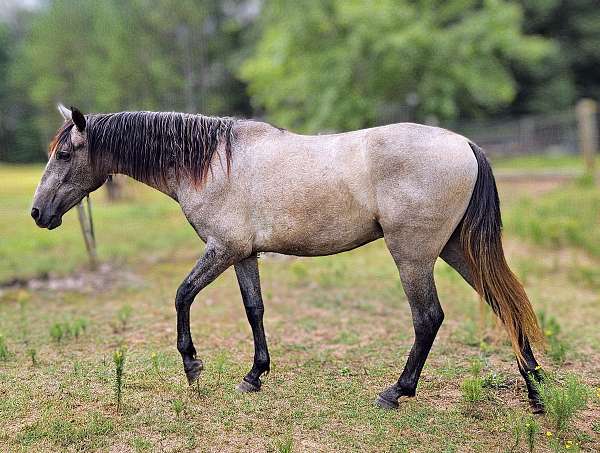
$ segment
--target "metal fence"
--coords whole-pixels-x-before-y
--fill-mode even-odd
[[[525,116],[517,119],[511,119],[504,121],[482,121],[450,124],[449,128],[466,136],[485,149],[488,154],[494,156],[504,156],[530,154],[555,153],[579,153],[578,123],[575,108],[569,111],[553,114]]]

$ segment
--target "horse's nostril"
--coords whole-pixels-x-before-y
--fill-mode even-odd
[[[40,213],[39,209],[35,208],[32,208],[31,213],[32,218],[37,221],[39,219]]]

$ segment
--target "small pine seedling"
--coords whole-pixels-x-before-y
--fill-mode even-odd
[[[31,348],[27,350],[27,352],[31,360],[32,364],[32,365],[34,368],[37,364],[37,351],[33,348]]]
[[[115,394],[117,402],[117,412],[121,412],[122,400],[122,396],[123,380],[125,361],[125,349],[121,348],[113,353],[113,361],[115,365]]]
[[[50,330],[50,336],[55,342],[60,343],[61,340],[65,337],[65,333],[64,329],[63,324],[59,323],[55,323],[51,325]]]
[[[7,361],[9,358],[9,352],[5,339],[3,335],[0,335],[0,361]]]
[[[180,415],[184,409],[184,403],[180,400],[178,399],[173,401],[173,409],[175,413],[177,418],[179,418]]]
[[[292,453],[293,449],[293,438],[291,434],[288,434],[285,438],[281,439],[276,442],[276,449],[278,453]]]
[[[461,385],[461,389],[463,398],[467,403],[474,404],[484,399],[484,393],[483,380],[478,377],[472,377],[464,380]]]
[[[122,332],[126,329],[132,314],[133,310],[131,306],[127,304],[126,304],[118,310],[117,314],[117,318],[119,323],[119,327]]]
[[[215,362],[215,366],[217,373],[217,385],[219,385],[221,380],[222,375],[224,374],[226,370],[226,366],[227,358],[225,353],[221,353],[216,357]]]
[[[562,386],[550,381],[548,378],[543,382],[535,384],[539,390],[540,396],[546,410],[547,417],[553,422],[555,429],[559,432],[563,432],[568,429],[570,424],[576,413],[587,407],[588,400],[591,392],[587,386],[579,381],[574,375],[569,375]]]
[[[525,424],[525,435],[529,452],[530,453],[534,453],[536,437],[540,430],[540,425],[533,417],[529,416]]]

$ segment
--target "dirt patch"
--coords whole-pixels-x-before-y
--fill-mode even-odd
[[[43,274],[29,279],[21,278],[16,278],[0,285],[0,295],[8,291],[23,289],[39,291],[75,291],[87,293],[116,286],[143,286],[144,279],[131,271],[110,263],[101,263],[96,270],[82,269],[66,276],[60,276],[49,273]]]

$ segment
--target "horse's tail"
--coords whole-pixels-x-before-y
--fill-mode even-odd
[[[480,296],[484,298],[505,325],[515,353],[520,364],[524,361],[521,350],[526,340],[533,344],[543,342],[543,335],[539,327],[534,310],[522,285],[510,269],[505,259],[501,238],[502,225],[497,188],[490,164],[482,149],[470,142],[470,144],[478,164],[478,173],[472,196],[462,221],[460,232],[460,242],[473,279],[474,286]]]

